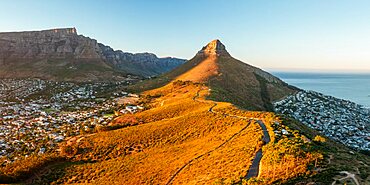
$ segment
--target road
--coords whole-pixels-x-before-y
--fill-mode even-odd
[[[263,154],[262,153],[262,149],[259,149],[255,155],[254,159],[253,160],[252,164],[248,172],[246,177],[244,178],[248,179],[253,177],[257,177],[259,173],[260,162],[262,158]],[[257,123],[259,124],[263,131],[263,140],[264,144],[268,144],[270,141],[270,137],[267,129],[263,122],[260,120],[258,120]]]

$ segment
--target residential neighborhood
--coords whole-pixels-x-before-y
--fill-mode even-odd
[[[350,101],[339,99],[316,92],[312,91],[300,91],[293,95],[289,96],[282,100],[274,103],[275,110],[280,113],[289,115],[299,121],[314,129],[318,130],[326,136],[353,148],[370,151],[370,110]]]
[[[126,97],[131,99],[138,98],[138,95],[120,91],[112,91],[109,96],[101,97],[99,95],[103,90],[114,87],[118,87],[121,83],[111,84],[105,83],[83,84],[77,84],[65,82],[51,82],[38,79],[18,80],[12,79],[0,80],[0,158],[6,158],[5,163],[11,162],[22,156],[28,156],[35,153],[41,154],[49,151],[55,147],[58,143],[65,140],[66,138],[84,133],[92,133],[97,125],[103,126],[108,124],[114,117],[113,111],[117,111],[121,114],[132,113],[144,108],[138,105],[118,103],[118,100]]]

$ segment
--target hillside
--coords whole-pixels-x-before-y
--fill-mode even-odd
[[[98,81],[121,80],[129,74],[143,77],[154,76],[168,71],[183,63],[185,60],[173,58],[159,58],[153,54],[147,53],[143,53],[133,54],[115,50],[98,42],[94,39],[77,34],[76,28],[65,28],[63,29],[56,29],[39,31],[13,32],[0,33],[0,78],[14,78],[35,77],[52,80],[75,81]]]
[[[140,91],[156,88],[166,84],[173,80],[194,81],[192,82],[206,83],[212,90],[209,98],[216,101],[222,101],[229,102],[246,109],[253,110],[272,110],[272,106],[271,102],[278,100],[297,91],[298,89],[287,84],[276,77],[258,68],[251,66],[232,57],[226,50],[225,46],[218,40],[214,40],[202,48],[193,58],[177,68],[155,79],[135,85],[132,89]]]
[[[273,124],[280,119],[271,113],[241,111],[228,103],[208,101],[204,99],[208,94],[208,89],[205,85],[188,82],[177,81],[162,88],[146,92],[141,100],[149,109],[132,115],[128,114],[117,117],[111,124],[110,128],[124,128],[108,131],[100,131],[70,139],[60,146],[60,152],[48,154],[43,157],[29,157],[1,168],[0,182],[25,182],[34,184],[41,183],[91,183],[100,184],[104,183],[117,184],[203,184],[240,182],[246,176],[256,152],[263,147],[261,128],[254,119],[261,119],[266,125],[271,136],[270,145],[278,148],[283,147],[297,147],[299,153],[292,158],[288,158],[289,153],[279,155],[286,161],[297,160],[302,161],[293,165],[276,169],[276,176],[266,176],[263,182],[270,183],[274,181],[283,181],[306,173],[315,174],[308,167],[314,165],[314,161],[320,158],[321,154],[311,148],[310,143],[303,143],[299,135],[289,137],[293,142],[285,146],[281,145],[273,134]],[[289,175],[282,175],[285,170],[289,170]],[[305,147],[308,151],[300,149],[301,145]],[[36,174],[39,178],[33,178]]]
[[[133,114],[120,115],[106,128],[95,128],[94,132],[68,139],[53,152],[41,155],[30,156],[9,164],[0,168],[0,183],[18,183],[41,184],[71,183],[116,184],[236,184],[293,184],[300,182],[322,184],[330,184],[341,177],[339,171],[347,171],[351,173],[358,173],[355,179],[362,183],[368,182],[369,176],[368,172],[369,158],[357,153],[349,154],[347,148],[329,140],[303,125],[272,113],[241,110],[228,103],[205,100],[209,93],[208,87],[203,84],[180,81],[176,81],[161,88],[146,92],[142,96],[140,102],[147,110]],[[263,154],[258,178],[246,178],[256,154],[261,148]],[[262,120],[272,140],[266,145],[262,140],[263,132],[256,120]]]

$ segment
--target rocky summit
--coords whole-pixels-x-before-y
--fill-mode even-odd
[[[230,56],[230,54],[226,51],[226,47],[220,42],[221,41],[217,39],[212,41],[202,48],[198,53],[198,55],[219,55]]]
[[[77,34],[76,28],[64,28],[60,29],[54,29],[39,31],[13,32],[8,32],[0,33],[0,77],[14,78],[27,77],[35,77],[53,80],[86,81],[87,80],[105,80],[120,79],[128,74],[145,77],[158,75],[172,69],[185,62],[185,60],[174,58],[159,58],[155,55],[150,53],[143,53],[133,54],[120,51],[116,51],[109,47],[97,42],[97,40]]]

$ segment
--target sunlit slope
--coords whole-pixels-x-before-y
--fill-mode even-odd
[[[84,135],[71,139],[59,146],[59,151],[41,156],[31,156],[0,168],[0,183],[13,182],[24,182],[32,184],[51,183],[134,184],[231,184],[237,183],[252,184],[278,184],[292,182],[316,182],[331,183],[341,170],[359,169],[360,182],[366,182],[366,168],[363,164],[370,164],[368,159],[358,154],[351,156],[346,148],[338,145],[331,141],[323,142],[315,139],[317,134],[302,128],[295,128],[303,125],[290,121],[283,121],[273,113],[242,110],[228,103],[205,100],[209,93],[209,88],[203,84],[180,81],[176,81],[160,88],[143,93],[141,101],[146,102],[148,109],[134,114],[127,114],[117,117],[110,126],[127,126],[120,129]],[[246,180],[245,178],[257,151],[262,148],[263,153],[259,177]],[[254,120],[263,120],[268,130],[271,140],[266,146],[262,144],[262,129]],[[353,165],[339,159],[353,159]],[[287,131],[287,135],[281,134],[283,129]],[[333,159],[329,160],[331,155]]]
[[[272,110],[273,108],[271,102],[275,101],[295,92],[296,92],[297,88],[290,86],[276,77],[260,69],[247,64],[236,59],[229,55],[222,43],[218,40],[214,40],[197,53],[195,57],[185,63],[172,71],[168,73],[151,80],[145,81],[130,88],[137,91],[141,91],[160,87],[172,81],[176,80],[189,81],[208,84],[206,85],[212,89],[209,98],[216,101],[225,101],[250,110]]]
[[[147,93],[147,98],[156,97],[151,99],[150,104],[152,108],[146,111],[134,115],[140,125],[112,131],[99,133],[85,137],[78,143],[78,153],[72,157],[75,161],[91,161],[91,163],[73,165],[58,172],[60,176],[55,181],[66,183],[85,182],[119,184],[165,184],[181,166],[202,154],[210,152],[205,158],[199,158],[202,162],[202,166],[197,167],[197,178],[194,179],[193,171],[184,170],[174,179],[173,184],[185,183],[204,184],[212,183],[225,177],[236,182],[241,176],[245,176],[254,154],[261,146],[262,133],[260,128],[251,121],[228,117],[222,115],[209,112],[212,103],[194,101],[197,92],[205,86],[192,84],[172,85]],[[125,116],[115,119],[115,124],[124,124]],[[222,108],[232,107],[229,103],[219,103],[217,107]],[[208,90],[202,90],[199,95],[203,100]],[[225,142],[235,134],[239,136],[235,139]],[[217,173],[209,173],[210,168],[217,170]],[[225,144],[217,150],[214,149]],[[195,159],[194,163],[199,162]]]
[[[74,156],[80,160],[91,160],[95,162],[66,168],[67,175],[62,178],[63,182],[83,182],[88,178],[88,182],[101,183],[108,182],[114,184],[165,184],[169,182],[173,184],[210,184],[220,182],[238,182],[246,175],[254,155],[262,146],[262,129],[253,121],[224,115],[230,112],[249,118],[260,118],[271,124],[274,119],[274,115],[270,113],[254,112],[237,112],[237,109],[228,103],[218,102],[214,111],[219,113],[208,112],[215,102],[205,100],[205,96],[209,94],[207,86],[187,82],[177,81],[161,88],[146,92],[143,96],[150,100],[150,109],[134,115],[140,125],[108,132],[99,133],[84,139],[79,143],[79,150],[89,152]],[[114,124],[125,124],[123,120],[130,114],[115,119]],[[306,167],[292,176],[306,172]],[[190,164],[177,173],[177,172],[191,160]],[[304,166],[311,162],[307,161]]]

